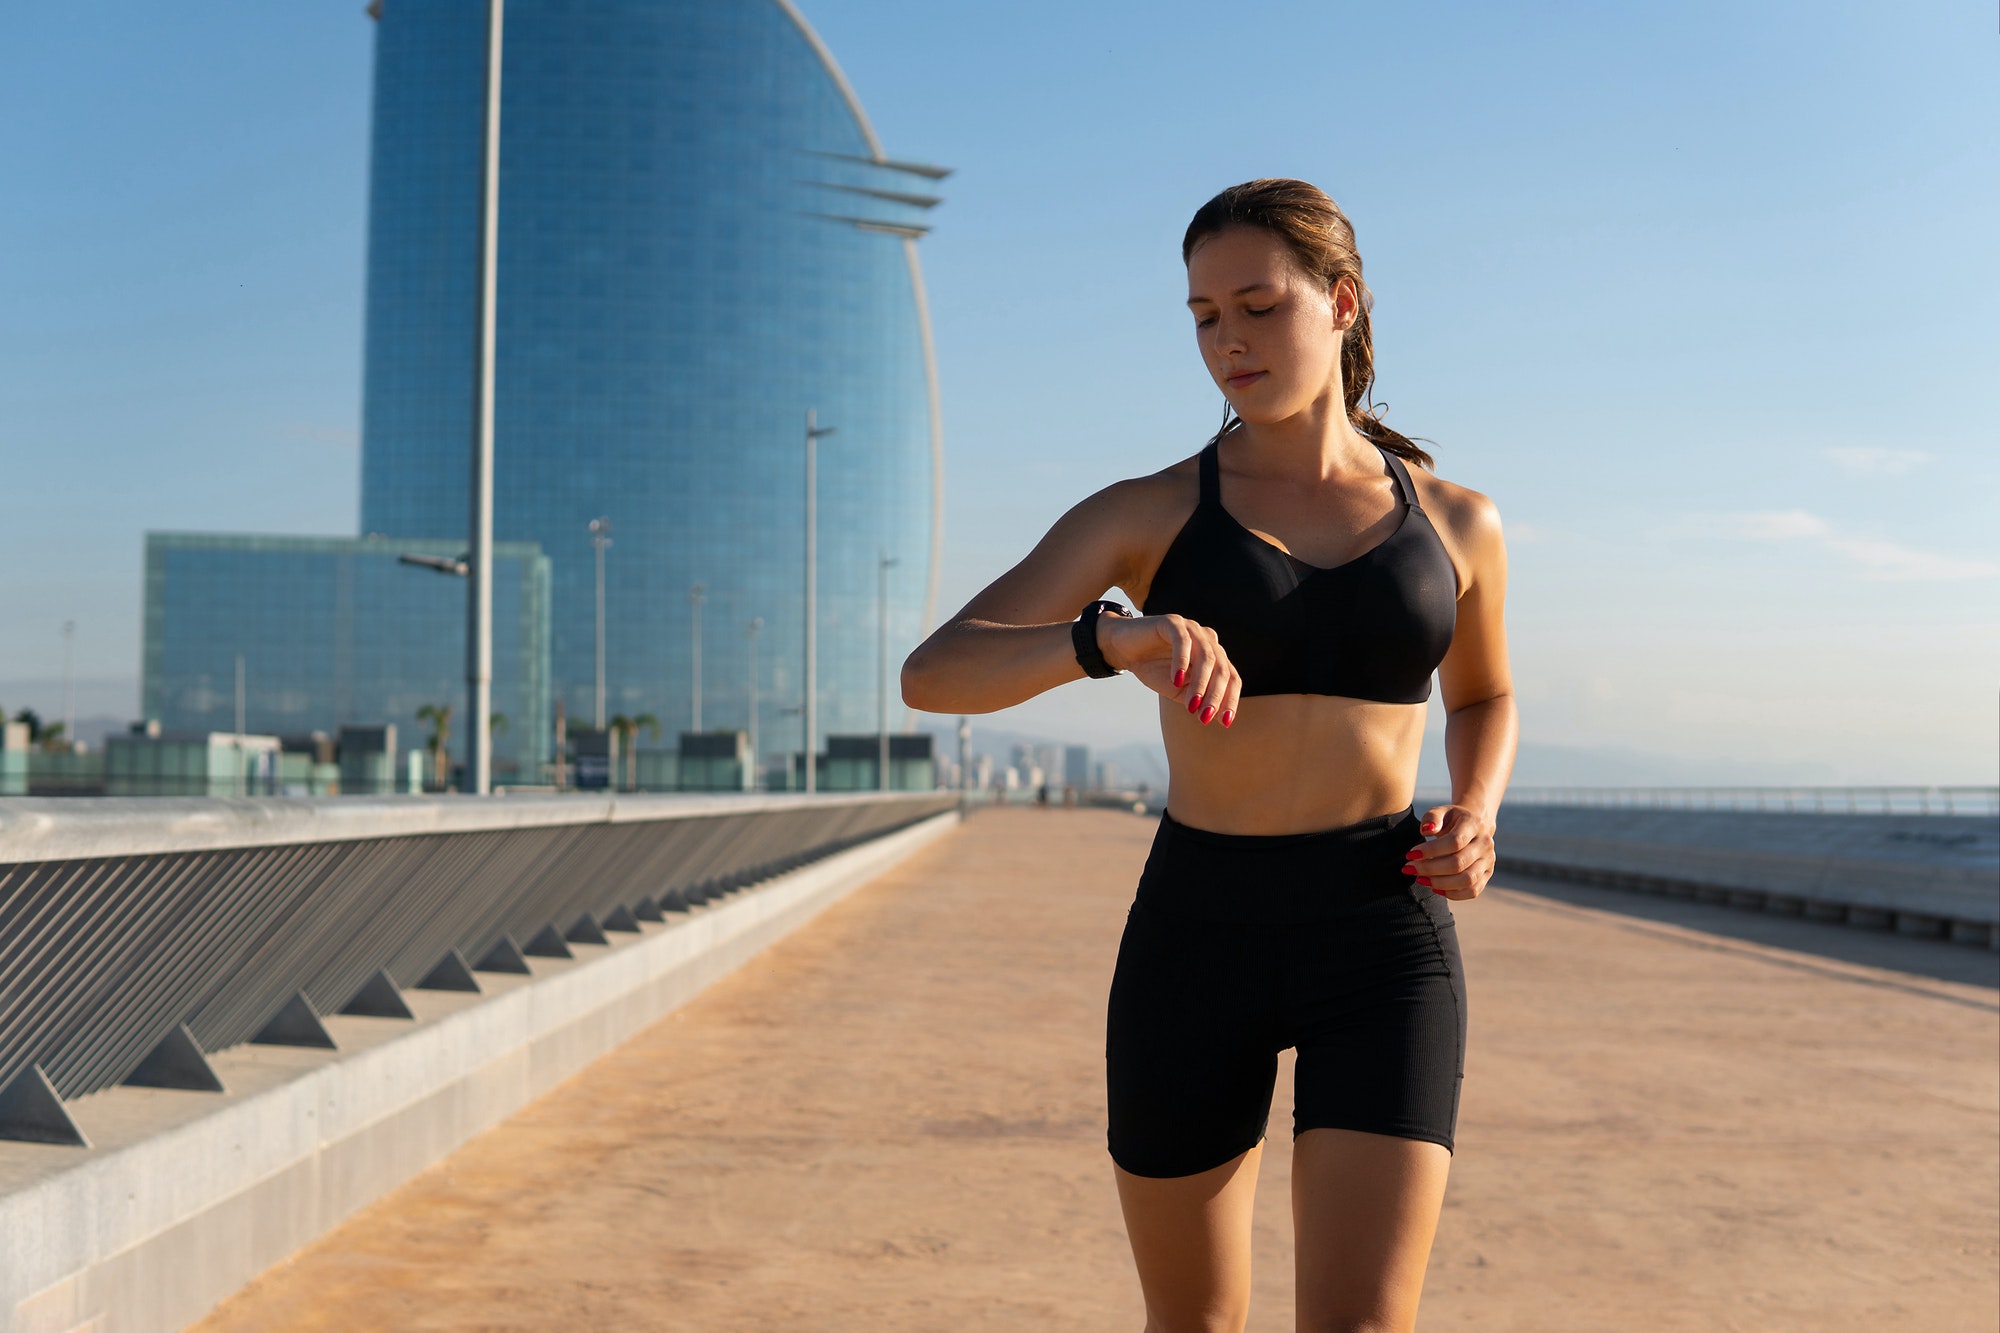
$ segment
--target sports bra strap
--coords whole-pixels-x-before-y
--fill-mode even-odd
[[[1212,441],[1200,452],[1198,465],[1199,477],[1199,500],[1202,505],[1219,505],[1219,450],[1217,441]]]
[[[1422,507],[1411,479],[1404,463],[1399,457],[1384,450],[1383,453],[1400,494],[1407,507],[1422,513]]]

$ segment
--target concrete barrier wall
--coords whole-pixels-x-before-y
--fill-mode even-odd
[[[162,1333],[194,1321],[243,1283],[657,1019],[826,906],[951,828],[957,817],[948,811],[833,855],[749,889],[595,945],[577,944],[574,959],[532,958],[527,976],[481,975],[485,994],[407,990],[414,1020],[330,1015],[324,1020],[339,1050],[243,1044],[210,1057],[228,1092],[210,1093],[118,1086],[67,1103],[91,1148],[0,1142],[0,1333]]]
[[[1586,808],[1508,803],[1501,814],[1496,842],[1501,870],[1709,899],[1993,946],[2000,945],[2000,821],[1982,816],[1866,815]]]

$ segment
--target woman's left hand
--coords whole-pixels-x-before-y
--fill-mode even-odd
[[[1421,828],[1428,838],[1410,851],[1403,873],[1417,877],[1419,884],[1446,898],[1462,901],[1476,898],[1489,882],[1495,866],[1494,824],[1491,818],[1459,805],[1431,807],[1422,817]]]

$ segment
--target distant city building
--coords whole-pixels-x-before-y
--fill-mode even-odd
[[[743,727],[769,752],[799,749],[802,682],[804,439],[807,409],[836,432],[819,443],[819,748],[825,733],[875,730],[878,559],[890,557],[888,621],[892,663],[921,638],[934,596],[940,429],[917,242],[944,170],[889,159],[830,54],[789,0],[633,0],[611,6],[516,0],[506,8],[498,232],[495,524],[497,538],[537,543],[554,561],[552,680],[572,719],[590,719],[595,705],[595,567],[588,522],[611,519],[605,574],[608,713],[651,714],[675,728],[692,718],[694,584],[702,585],[702,727]],[[360,516],[364,531],[444,537],[466,531],[486,6],[386,0],[377,27]],[[757,617],[758,720],[749,719],[752,619]]]
[[[1108,759],[1096,762],[1094,775],[1095,779],[1094,786],[1097,791],[1120,791],[1120,773],[1116,764]]]
[[[1064,746],[1063,757],[1064,784],[1080,792],[1091,789],[1091,768],[1089,747],[1081,745]]]
[[[446,748],[463,754],[465,651],[465,581],[398,562],[401,553],[456,557],[463,543],[347,538],[154,533],[147,535],[141,711],[168,733],[202,734],[236,731],[236,659],[243,663],[243,730],[272,736],[336,731],[345,726],[395,726],[408,738],[425,734],[415,714],[426,705],[452,708],[457,723]],[[553,747],[548,704],[550,562],[531,544],[496,545],[494,565],[494,693],[496,770],[517,780],[535,782]],[[352,775],[379,784],[394,766],[386,760]]]

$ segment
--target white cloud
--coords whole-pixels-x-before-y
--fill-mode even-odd
[[[1832,529],[1825,520],[1801,510],[1747,511],[1710,516],[1710,529],[1720,535],[1753,540],[1786,540],[1827,536]]]
[[[1926,451],[1865,446],[1828,447],[1824,452],[1842,472],[1859,477],[1902,476],[1933,460],[1933,455]]]
[[[1917,550],[1889,541],[1863,538],[1829,537],[1826,545],[1860,564],[1871,578],[1893,581],[1947,581],[1992,577],[2000,573],[2000,566],[1991,562]]]
[[[1549,529],[1539,524],[1525,523],[1509,523],[1506,527],[1506,538],[1509,546],[1523,546],[1543,544],[1550,540],[1552,535]]]
[[[1853,561],[1869,579],[1887,581],[1952,581],[2000,576],[2000,563],[1916,549],[1889,540],[1841,535],[1829,521],[1803,510],[1742,511],[1694,516],[1681,531],[1699,537],[1764,541],[1814,540],[1821,548]]]

